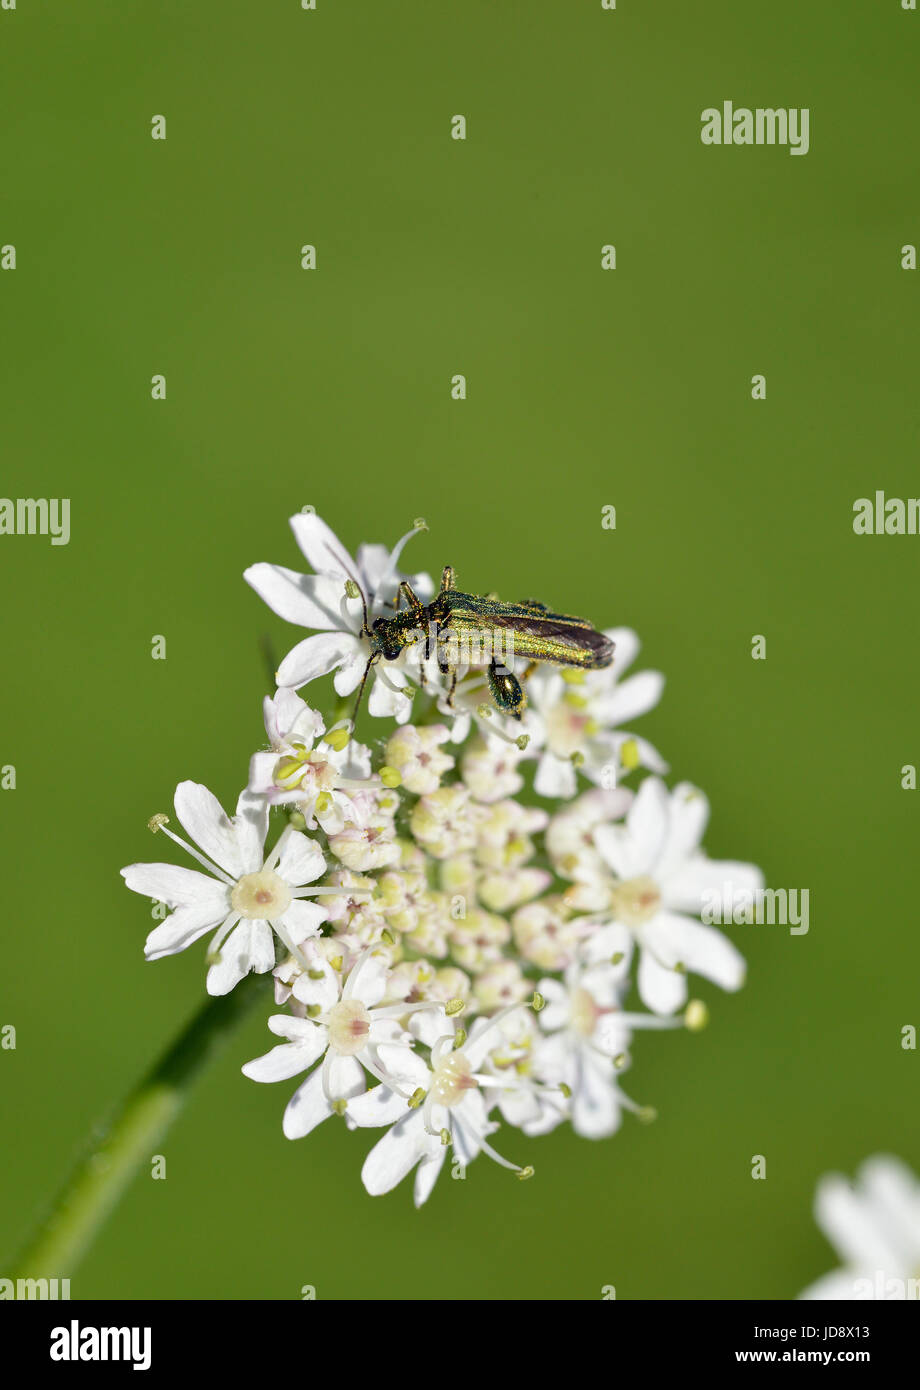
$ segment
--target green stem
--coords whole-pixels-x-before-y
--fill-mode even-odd
[[[216,1056],[221,1046],[239,1026],[266,989],[266,977],[249,975],[229,995],[207,1000],[168,1049],[124,1101],[108,1123],[95,1129],[85,1152],[45,1218],[14,1262],[15,1278],[63,1278],[71,1275],[142,1163],[148,1161],[180,1110],[196,1078]]]

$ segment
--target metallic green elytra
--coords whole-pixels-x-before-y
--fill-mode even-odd
[[[467,594],[456,589],[452,566],[444,567],[440,590],[431,603],[423,605],[406,580],[399,585],[393,618],[378,618],[369,627],[365,595],[364,635],[368,638],[371,653],[362,680],[355,708],[357,713],[369,671],[379,660],[395,661],[405,649],[423,642],[425,658],[435,655],[440,672],[452,676],[447,700],[450,706],[461,668],[486,667],[490,694],[496,709],[519,720],[527,700],[522,685],[540,662],[584,669],[600,669],[612,663],[615,644],[586,619],[555,613],[536,600],[505,604],[496,598]],[[519,679],[510,666],[514,657],[528,658],[528,665]]]

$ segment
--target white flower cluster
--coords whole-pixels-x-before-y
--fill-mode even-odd
[[[190,839],[180,839],[160,814],[149,823],[184,848],[202,868],[136,863],[122,871],[128,887],[172,909],[145,943],[148,960],[179,952],[209,932],[207,991],[224,995],[250,972],[273,972],[277,1012],[267,1021],[279,1044],[242,1069],[257,1082],[302,1079],[284,1111],[284,1134],[299,1139],[333,1113],[354,1127],[386,1128],[364,1162],[362,1178],[369,1193],[386,1193],[415,1168],[415,1205],[426,1201],[449,1149],[464,1169],[481,1150],[525,1178],[533,1172],[498,1155],[489,1140],[502,1121],[532,1137],[567,1122],[589,1139],[613,1134],[624,1109],[651,1116],[620,1089],[634,1033],[643,1028],[702,1027],[705,1007],[688,999],[687,974],[696,973],[730,991],[742,985],[744,961],[724,935],[699,921],[704,895],[757,890],[762,880],[754,866],[709,860],[700,847],[709,812],[704,795],[684,782],[668,790],[659,752],[624,727],[658,702],[664,679],[652,671],[621,678],[639,651],[630,629],[607,630],[616,650],[612,666],[588,672],[541,665],[523,680],[528,703],[519,721],[490,707],[482,669],[468,669],[452,682],[431,658],[411,650],[373,667],[368,712],[393,723],[372,748],[360,745],[341,707],[328,722],[296,692],[330,673],[339,700],[354,694],[368,670],[372,624],[393,616],[403,579],[424,604],[434,592],[428,575],[405,576],[396,568],[402,547],[362,546],[353,559],[326,525],[308,509],[290,522],[313,574],[258,563],[245,578],[277,614],[312,631],[281,662],[276,693],[263,705],[268,748],[251,757],[249,781],[231,818],[205,786],[183,781],[175,793],[175,814]],[[623,1007],[634,982],[645,1011]],[[265,849],[273,809],[281,834]],[[636,791],[621,783],[644,772]]]

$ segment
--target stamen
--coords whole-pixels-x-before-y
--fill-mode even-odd
[[[263,870],[268,869],[274,869],[279,860],[284,847],[293,832],[293,828],[289,823],[284,829],[269,856],[263,866]]]
[[[207,954],[207,964],[217,964],[220,959],[220,948],[232,929],[240,921],[240,914],[234,911],[228,914],[210,942]]]
[[[274,931],[291,955],[305,972],[310,973],[311,965],[301,953],[299,947],[295,945],[280,921],[276,921],[272,925]]]
[[[331,886],[308,886],[300,887],[291,890],[291,898],[326,895],[343,896],[343,887]],[[359,890],[353,891],[349,890],[347,895],[349,899],[358,900],[370,899],[372,895],[371,891]]]
[[[371,1008],[371,1015],[373,1020],[395,1018],[399,1018],[405,1015],[419,1011],[443,1008],[443,1002],[431,1000],[376,1007]]]
[[[159,821],[157,829],[166,835],[190,854],[209,872],[231,887],[235,885],[236,880],[229,875],[221,868],[212,862],[188,842],[170,830],[164,821],[159,820],[159,816],[153,818]]]
[[[487,1141],[484,1136],[479,1135],[477,1131],[466,1121],[461,1122],[457,1122],[472,1135],[475,1141],[482,1150],[501,1166],[516,1173],[519,1177],[523,1176],[528,1177],[532,1176],[534,1171],[532,1167],[526,1169],[502,1157]]]
[[[378,584],[373,598],[375,603],[379,595],[383,594],[392,582],[402,550],[408,541],[417,533],[429,530],[424,518],[419,517],[414,521],[412,529],[403,535],[394,547],[390,555],[388,563]]]
[[[381,1066],[373,1051],[369,1048],[367,1054],[362,1057],[362,1063],[386,1088],[406,1100],[409,1108],[416,1108],[413,1104],[413,1098],[419,1091],[408,1093],[399,1082]]]
[[[352,998],[355,987],[359,970],[365,961],[375,954],[381,954],[379,945],[375,943],[367,948],[360,954],[349,972],[342,991],[342,1001]],[[364,896],[370,897],[370,893]],[[386,959],[390,959],[388,953]]]
[[[510,745],[518,747],[518,736],[513,736],[505,732],[498,721],[493,718],[493,712],[490,706],[479,706],[473,719],[483,734],[499,738]],[[489,723],[484,719],[483,715],[487,716]]]

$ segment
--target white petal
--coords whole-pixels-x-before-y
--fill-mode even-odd
[[[152,961],[174,954],[185,949],[200,937],[216,928],[226,916],[228,908],[225,902],[214,911],[208,904],[198,904],[178,908],[148,934],[145,945],[145,958]]]
[[[321,715],[307,704],[293,689],[283,687],[277,690],[274,702],[279,731],[288,738],[293,737],[310,748],[325,732],[325,724]]]
[[[316,1060],[318,1052],[311,1056],[309,1048],[299,1043],[286,1043],[274,1047],[266,1054],[243,1065],[241,1069],[244,1075],[258,1082],[274,1082],[288,1079],[308,1069]],[[318,1041],[322,1050],[323,1039],[319,1037]]]
[[[272,932],[267,923],[260,921],[243,920],[233,930],[220,948],[220,960],[209,968],[207,979],[207,989],[209,994],[217,996],[226,994],[250,972],[263,973],[273,968],[275,962]]]
[[[881,1225],[888,1233],[891,1240],[903,1248],[905,1263],[920,1270],[920,1183],[909,1168],[897,1158],[879,1154],[862,1164],[859,1175],[861,1186],[872,1204]]]
[[[384,677],[378,675],[374,682],[368,702],[369,713],[375,717],[394,717],[399,724],[406,722],[411,712],[411,699],[405,690],[406,678],[398,668],[391,668]]]
[[[189,836],[212,860],[236,879],[250,870],[243,856],[235,827],[214,795],[204,785],[184,780],[176,789],[174,803],[177,816]]]
[[[278,920],[287,935],[295,945],[299,945],[309,939],[318,936],[321,924],[326,920],[326,909],[321,905],[322,899],[317,902],[298,899],[294,899]]]
[[[661,965],[648,949],[641,949],[637,980],[640,998],[647,1008],[660,1015],[671,1015],[687,1001],[687,983],[685,974]]]
[[[202,872],[166,863],[139,863],[128,866],[120,871],[127,885],[131,890],[163,902],[171,907],[190,906],[209,907],[222,918],[229,909],[229,889],[223,882]]]
[[[619,741],[619,746],[622,747],[622,743],[629,740],[635,743],[638,754],[640,766],[659,774],[666,774],[669,770],[669,765],[655,747],[645,738],[634,733],[625,733]]]
[[[343,990],[343,997],[359,999],[366,1007],[372,1007],[380,1002],[385,993],[389,974],[389,958],[387,952],[383,951],[364,954],[350,972]]]
[[[489,1026],[489,1020],[477,1019],[472,1028],[469,1040],[464,1044],[463,1053],[474,1072],[479,1071],[483,1065],[487,1056],[497,1047],[504,1045],[505,1041],[500,1026]],[[510,1020],[519,1021],[528,1015],[528,1005],[520,1004],[518,1013],[505,1016]],[[473,1098],[468,1096],[468,1100]]]
[[[281,662],[276,677],[279,683],[293,687],[300,687],[312,680],[324,676],[340,664],[352,652],[356,639],[349,634],[340,632],[328,632],[305,638],[292,649]]]
[[[610,968],[622,982],[628,972],[632,955],[634,939],[628,927],[619,923],[611,923],[600,928],[587,937],[581,949],[581,953],[585,962],[590,965],[599,963],[603,961],[610,962]],[[616,965],[612,965],[612,958],[616,955],[621,958]]]
[[[368,661],[368,652],[360,645],[356,644],[354,648],[343,660],[334,677],[334,689],[339,696],[344,697],[356,690],[364,676]]]
[[[673,788],[670,799],[668,833],[658,864],[658,874],[663,879],[675,871],[688,857],[697,852],[709,818],[709,804],[707,798],[694,785],[684,782]]]
[[[324,1092],[322,1081],[322,1066],[316,1068],[295,1092],[285,1109],[282,1126],[284,1135],[292,1140],[304,1137],[320,1123],[333,1113],[332,1108]]]
[[[414,1110],[404,1117],[378,1141],[365,1160],[361,1174],[366,1190],[372,1195],[381,1195],[392,1190],[424,1155],[435,1155],[435,1145],[440,1148],[440,1142],[425,1134],[422,1111]]]
[[[597,1004],[604,1010],[621,1008],[622,1002],[622,971],[606,961],[593,964],[582,972],[580,980],[581,987],[588,991]]]
[[[240,860],[246,873],[254,873],[262,868],[264,857],[264,843],[268,828],[269,804],[264,797],[253,794],[247,787],[239,796],[233,823]]]
[[[866,1297],[856,1283],[862,1277],[867,1277],[871,1283],[875,1283],[872,1275],[862,1276],[859,1271],[841,1269],[827,1274],[804,1290],[799,1296],[800,1299],[810,1301],[849,1301],[862,1300]]]
[[[411,1033],[425,1046],[430,1048],[443,1038],[448,1037],[452,1039],[456,1031],[454,1019],[446,1016],[443,1008],[433,1008],[429,1010],[418,1010],[410,1016],[408,1026]]]
[[[374,1050],[378,1061],[389,1079],[410,1093],[421,1087],[426,1089],[430,1080],[430,1071],[424,1060],[407,1045],[387,1042],[376,1046]]]
[[[568,990],[559,980],[548,977],[540,979],[536,990],[545,998],[545,1005],[539,1014],[540,1025],[549,1033],[568,1026],[570,1013],[570,1004]]]
[[[379,543],[362,543],[358,548],[356,555],[357,567],[361,576],[367,583],[370,593],[376,595],[384,578],[389,574],[395,577],[390,561],[392,551],[386,546]]]
[[[635,877],[646,870],[645,856],[638,853],[634,838],[624,825],[603,824],[596,827],[593,832],[594,842],[600,854],[613,873],[620,879],[627,880]]]
[[[815,1202],[815,1216],[818,1224],[846,1263],[892,1274],[899,1273],[901,1258],[887,1231],[883,1230],[871,1203],[842,1176],[831,1174],[823,1178],[818,1185]]]
[[[534,788],[538,794],[546,797],[569,800],[576,794],[577,780],[575,769],[570,760],[564,760],[547,750],[539,759],[534,781]]]
[[[285,842],[278,863],[276,873],[294,888],[312,883],[325,871],[325,859],[316,841],[298,831],[293,831]]]
[[[301,574],[281,566],[265,563],[259,563],[245,569],[243,577],[272,610],[288,622],[320,631],[335,629],[341,625],[337,609],[330,610],[324,601],[328,593],[328,584],[317,585],[316,577]]]
[[[755,865],[730,861],[713,860],[701,853],[697,853],[682,862],[676,870],[664,877],[661,883],[662,897],[667,906],[699,916],[705,908],[726,923],[732,920],[733,905],[741,893],[753,894],[763,887],[763,875]]]
[[[274,772],[279,760],[279,755],[275,750],[255,753],[250,760],[248,780],[248,788],[255,794],[264,794],[275,790]]]
[[[328,1090],[335,1099],[348,1098],[362,1095],[367,1088],[365,1073],[357,1059],[351,1056],[341,1056],[330,1051],[327,1056],[326,1075]]]
[[[311,960],[312,969],[323,972],[320,978],[312,978],[308,972],[300,974],[294,982],[292,990],[294,997],[300,1002],[308,1006],[317,1006],[324,1011],[331,1009],[340,1000],[340,989],[338,977],[325,960]]]
[[[349,1100],[347,1110],[349,1117],[360,1127],[377,1127],[394,1123],[407,1113],[407,1103],[404,1097],[382,1085],[379,1085],[360,1096]]]
[[[290,524],[301,551],[316,571],[338,575],[344,579],[358,579],[357,564],[329,526],[316,513],[298,513],[290,518]]]
[[[643,943],[651,947],[665,963],[682,964],[688,972],[700,975],[726,990],[733,991],[739,989],[744,981],[746,970],[744,958],[730,940],[715,927],[701,924],[677,913],[661,911],[643,931]]]
[[[634,861],[640,874],[652,869],[658,860],[669,834],[670,800],[665,784],[657,777],[647,777],[640,787],[626,817],[626,824],[634,844]]]
[[[324,1051],[328,1041],[328,1032],[325,1026],[317,1023],[310,1019],[299,1018],[289,1014],[276,1014],[270,1016],[267,1021],[270,1030],[277,1036],[283,1037],[289,1041],[300,1043],[312,1050],[315,1046],[317,1057]],[[320,1040],[315,1042],[310,1041],[317,1038]]]
[[[414,1206],[419,1209],[427,1200],[431,1193],[442,1168],[447,1151],[446,1146],[440,1145],[440,1152],[436,1152],[431,1156],[423,1158],[417,1170],[414,1186]]]
[[[621,727],[652,709],[660,699],[664,685],[664,675],[656,671],[646,671],[637,674],[618,684],[607,694],[596,698],[592,703],[592,712],[602,724],[612,727]]]
[[[614,643],[615,649],[613,668],[618,680],[634,661],[640,649],[639,639],[634,630],[626,627],[604,629],[604,634]]]
[[[572,1096],[572,1124],[576,1132],[583,1137],[596,1139],[608,1136],[618,1129],[622,1117],[614,1086],[613,1068],[583,1049],[582,1054],[583,1064],[580,1070],[580,1085]]]

